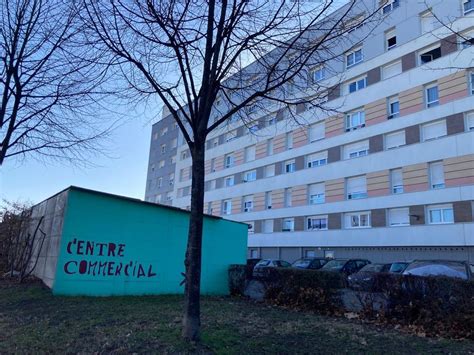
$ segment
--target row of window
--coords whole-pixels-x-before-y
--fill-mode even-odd
[[[443,137],[447,135],[447,127],[446,120],[445,119],[421,125],[420,133],[422,142],[429,141]],[[370,151],[369,140],[367,139],[362,141],[351,143],[341,147],[341,158],[345,160],[357,158],[369,155]],[[397,131],[385,134],[383,143],[385,151],[401,147],[406,145],[406,130]],[[278,163],[265,166],[262,174],[264,178],[276,176],[276,164],[283,164],[282,173],[292,173],[296,171],[296,159],[291,159],[282,163]],[[328,150],[311,154],[305,156],[305,168],[315,168],[328,164]],[[257,169],[242,172],[242,182],[251,182],[257,180]],[[465,126],[465,130],[474,131],[474,112],[466,113]],[[225,168],[229,168],[235,165],[234,153],[232,153],[225,156],[224,164]],[[224,177],[224,187],[234,186],[235,182],[235,175]],[[252,146],[251,154],[247,155],[248,150],[246,149],[245,159],[255,160],[255,146]],[[211,180],[208,189],[212,190],[216,188],[216,180]],[[214,165],[214,158],[211,162],[211,172],[215,172]]]
[[[365,112],[362,108],[345,114],[345,131],[351,131],[365,127]],[[425,141],[446,135],[446,124],[439,120],[437,123],[423,125],[421,141]],[[424,91],[425,102],[427,109],[439,105],[439,95],[437,83],[432,83],[425,86]],[[309,126],[308,131],[309,142],[311,143],[325,138],[325,122],[320,122]],[[400,131],[386,135],[386,149],[391,149],[405,144],[404,131]],[[400,108],[398,96],[387,97],[387,119],[397,118],[400,114]],[[244,162],[249,162],[255,160],[255,145],[245,147],[244,158]],[[367,149],[361,149],[352,151],[345,159],[352,158],[368,154],[368,142],[366,142]],[[225,156],[224,167],[229,168],[235,165],[234,153],[230,153]],[[285,146],[288,151],[293,148],[293,132],[287,132],[285,138]],[[466,116],[466,130],[472,130],[474,127],[474,113],[468,113]],[[273,155],[274,138],[267,139],[266,156]],[[470,93],[474,95],[474,73],[470,73],[469,79],[470,83]],[[215,172],[215,157],[211,162],[211,172]],[[364,142],[354,144],[354,148],[358,149],[358,145],[364,145]],[[187,155],[186,150],[183,154],[182,159],[186,159]],[[347,145],[349,148],[352,144]]]
[[[360,176],[351,177],[345,178],[345,199],[350,200],[365,198],[368,196],[367,187],[367,178],[365,174]],[[445,187],[444,168],[442,161],[429,163],[428,168],[429,189],[439,189]],[[310,205],[325,203],[326,199],[325,190],[325,182],[307,185],[307,203]],[[399,194],[404,192],[403,173],[402,168],[391,169],[389,174],[390,182],[390,194]],[[248,195],[243,197],[242,207],[238,209],[242,212],[252,212],[254,207],[253,195]],[[232,199],[227,199],[222,202],[221,214],[227,215],[232,213]],[[284,191],[284,207],[292,207],[292,188],[286,188]],[[265,192],[265,209],[272,209],[272,191]],[[209,214],[213,213],[210,201],[207,209]],[[226,187],[228,183],[226,179]]]
[[[454,223],[454,214],[452,204],[443,204],[441,205],[431,205],[426,207],[427,224],[449,224]],[[361,211],[359,212],[352,212],[343,214],[343,228],[347,229],[372,228],[372,215],[371,211]],[[399,208],[392,208],[387,210],[385,225],[391,227],[410,226],[410,217],[419,218],[421,217],[417,215],[410,215],[410,211],[409,207],[403,207]],[[328,215],[320,215],[318,216],[309,216],[305,217],[305,224],[304,229],[307,231],[321,231],[328,230]],[[291,232],[295,231],[295,218],[291,217],[282,219],[282,232]],[[263,233],[274,233],[274,219],[262,220],[261,229]],[[254,222],[247,222],[249,225],[249,232],[254,233]]]

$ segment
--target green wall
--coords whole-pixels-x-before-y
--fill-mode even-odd
[[[179,284],[183,279],[185,250],[186,246],[189,214],[183,211],[110,195],[74,188],[68,190],[68,199],[53,290],[54,294],[105,296],[112,295],[169,294],[183,293],[184,287]],[[228,294],[227,271],[229,264],[245,263],[247,246],[247,225],[211,217],[205,217],[203,239],[202,278],[201,289],[203,294]]]

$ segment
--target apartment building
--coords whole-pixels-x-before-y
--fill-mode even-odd
[[[383,21],[360,45],[348,48],[341,60],[328,63],[337,74],[331,74],[322,67],[312,67],[307,86],[309,91],[314,83],[323,82],[330,88],[326,104],[338,109],[336,114],[298,105],[289,116],[288,109],[276,108],[271,114],[254,112],[256,124],[250,127],[236,120],[212,133],[207,141],[205,212],[249,224],[248,257],[280,258],[290,261],[303,257],[365,257],[373,261],[409,260],[420,258],[474,260],[474,0],[429,1],[430,12],[423,1],[390,0],[382,2]],[[145,200],[186,208],[190,205],[191,161],[188,150],[171,117],[164,112],[163,119],[153,126]],[[450,31],[435,18],[449,19]],[[357,36],[367,30],[362,26],[349,35]],[[378,1],[366,0],[367,6],[375,6]]]

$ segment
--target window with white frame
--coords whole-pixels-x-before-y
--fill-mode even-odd
[[[269,156],[273,154],[273,138],[267,140],[267,156]]]
[[[313,184],[309,185],[308,191],[309,197],[309,204],[313,205],[316,204],[320,204],[325,202],[325,183],[316,183],[318,184]]]
[[[174,185],[174,181],[175,175],[174,173],[170,173],[169,176],[169,185],[172,186]]]
[[[446,122],[445,120],[441,120],[436,122],[422,125],[422,140],[425,141],[433,140],[447,135],[447,131]]]
[[[225,168],[229,168],[233,166],[234,164],[234,158],[233,154],[229,154],[225,156],[224,160],[224,164]]]
[[[396,31],[395,29],[391,29],[385,33],[385,47],[387,51],[392,49],[396,47],[397,43]]]
[[[181,160],[184,160],[188,158],[188,151],[186,150],[184,151],[182,151],[181,154]]]
[[[371,227],[371,216],[370,211],[363,211],[365,212],[360,212],[346,213],[344,216],[345,223],[345,227],[349,229],[360,228],[367,228]]]
[[[269,127],[267,126],[272,126],[276,124],[276,117],[274,116],[269,117],[266,121],[266,126]]]
[[[249,234],[253,234],[254,232],[255,222],[253,221],[251,222],[246,222],[248,226],[248,232]]]
[[[243,182],[248,182],[255,181],[256,179],[256,170],[252,170],[244,173],[244,177]]]
[[[438,88],[437,84],[432,84],[425,87],[425,93],[426,107],[428,108],[433,107],[439,105],[439,99]]]
[[[452,204],[446,204],[444,205],[438,205],[428,206],[427,210],[428,214],[428,220],[429,224],[443,224],[454,223],[454,216]]]
[[[294,218],[284,218],[282,222],[282,231],[285,232],[289,232],[294,231]]]
[[[437,189],[444,188],[445,186],[444,173],[444,169],[443,162],[434,162],[429,164],[430,182],[430,188],[433,189]]]
[[[284,203],[285,207],[291,207],[292,205],[292,188],[286,188],[284,191]]]
[[[324,165],[328,164],[327,163],[327,151],[323,151],[325,152],[321,152],[313,154],[307,156],[307,166],[308,168],[312,168]]]
[[[176,156],[172,156],[170,159],[170,164],[175,164],[176,162]]]
[[[307,229],[308,231],[312,231],[327,230],[328,228],[328,217],[326,216],[310,216],[308,217],[307,218]]]
[[[237,132],[236,130],[232,130],[234,131],[227,132],[225,136],[226,140],[226,142],[229,142],[236,139],[237,137]]]
[[[465,15],[473,11],[474,11],[474,0],[463,0],[463,11],[464,15]]]
[[[400,3],[400,0],[388,0],[382,7],[382,14],[386,15],[387,14],[391,12],[395,9],[399,7]]]
[[[159,189],[160,188],[162,187],[163,179],[161,176],[159,179],[158,177],[158,185],[157,183]]]
[[[269,191],[265,193],[265,209],[272,209],[272,193],[273,192]]]
[[[363,141],[357,142],[346,145],[343,148],[343,158],[346,159],[350,159],[365,156],[369,154],[369,140],[365,140]]]
[[[461,34],[459,40],[461,49],[465,49],[469,48],[474,45],[474,31],[471,31]]]
[[[402,73],[402,67],[401,60],[399,60],[392,63],[386,65],[382,67],[382,80],[386,80],[387,79],[395,76]]]
[[[365,127],[365,113],[362,109],[357,111],[351,112],[346,114],[345,125],[346,131],[349,131],[357,129],[363,127]]]
[[[164,136],[168,131],[168,127],[163,127],[161,131],[161,136]]]
[[[249,146],[245,148],[245,162],[249,162],[255,160],[256,150],[256,148],[254,144],[253,146]]]
[[[276,165],[273,164],[265,166],[265,177],[270,177],[275,176],[275,166]]]
[[[243,212],[251,212],[253,209],[253,195],[248,195],[250,196],[244,196],[243,205]]]
[[[313,83],[315,83],[319,81],[324,80],[326,75],[324,66],[320,66],[311,70],[311,79]]]
[[[436,45],[435,47],[431,47],[420,52],[419,59],[419,61],[420,65],[431,62],[432,61],[441,57],[441,49],[440,45]]]
[[[409,212],[409,208],[393,208],[388,210],[389,224],[391,226],[409,226],[410,224]]]
[[[399,131],[388,134],[385,135],[385,149],[387,150],[397,148],[406,144],[405,134],[405,130],[400,130],[402,131]]]
[[[428,33],[433,31],[435,28],[439,26],[439,22],[438,21],[430,10],[428,10],[420,14],[421,30],[422,34]]]
[[[391,193],[394,194],[404,193],[403,178],[403,173],[402,168],[397,168],[399,169],[394,169],[390,171],[391,189]]]
[[[265,233],[272,233],[273,231],[273,220],[264,220],[262,224],[262,232]]]
[[[399,99],[397,94],[397,96],[393,96],[388,98],[387,101],[388,115],[388,119],[391,119],[399,117],[400,113]]]
[[[295,160],[290,160],[285,162],[285,173],[291,173],[296,171],[295,164]]]
[[[346,197],[351,200],[354,199],[366,198],[367,196],[367,187],[366,176],[364,175],[362,176],[352,177],[346,179]]]
[[[286,135],[286,149],[288,149],[288,150],[293,148],[293,134],[292,132],[288,132]]]
[[[259,129],[258,124],[253,124],[255,125],[251,125],[248,129],[248,131],[251,135],[252,134],[258,131]]]
[[[177,148],[177,138],[174,138],[171,142],[171,147],[172,149]]]
[[[470,75],[470,92],[473,96],[474,94],[474,72],[471,72]]]
[[[312,124],[309,128],[309,138],[310,142],[314,142],[318,140],[323,139],[325,136],[325,126],[324,122],[320,122],[322,123],[318,123]]]
[[[155,201],[155,202],[160,203],[162,202],[162,194],[158,194],[157,196],[156,194]]]
[[[216,171],[215,164],[216,158],[212,158],[210,162],[210,170],[211,172],[215,172]]]
[[[366,76],[355,79],[347,84],[347,93],[352,93],[362,89],[366,87],[367,85],[367,76]]]
[[[225,188],[226,187],[234,186],[234,176],[229,176],[224,179],[225,184]]]
[[[362,48],[360,47],[355,49],[354,49],[346,54],[346,67],[348,68],[353,66],[363,61],[363,57]]]
[[[466,130],[469,131],[474,131],[474,112],[469,112],[471,113],[466,114]]]
[[[165,165],[165,160],[160,160],[159,163],[159,168],[163,168]]]
[[[215,180],[211,180],[209,186],[209,190],[215,190],[216,188],[216,180],[214,179]]]
[[[232,203],[231,199],[227,199],[222,202],[222,214],[225,215],[230,215],[232,210]]]
[[[207,205],[207,214],[211,214],[213,213],[212,202],[208,202]]]

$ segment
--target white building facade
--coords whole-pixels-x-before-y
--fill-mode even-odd
[[[405,0],[388,0],[384,20],[360,45],[348,49],[341,61],[332,64],[338,74],[330,76],[318,66],[309,77],[308,91],[313,81],[321,81],[332,89],[327,104],[338,110],[330,114],[298,106],[290,116],[277,107],[272,114],[254,112],[256,125],[250,130],[237,121],[213,132],[208,138],[206,154],[206,174],[205,213],[249,223],[248,256],[252,258],[280,258],[290,262],[304,256],[361,257],[376,261],[388,261],[439,258],[474,261],[474,0],[433,1],[431,11],[427,11],[425,3]],[[186,208],[190,203],[191,169],[190,155],[171,117],[166,115],[153,127],[146,195],[146,200]],[[432,13],[451,19],[449,30],[435,19]],[[172,157],[166,144],[172,144]],[[167,188],[163,194],[163,179]]]

